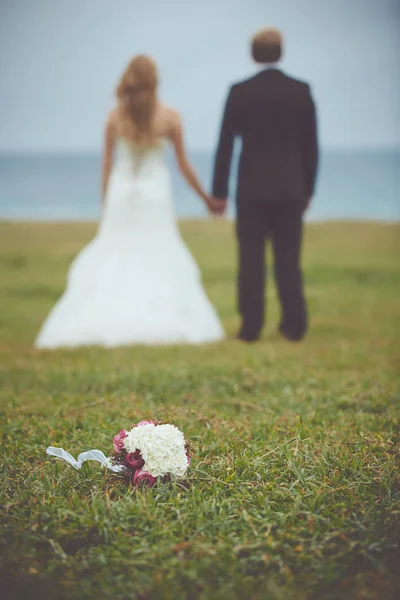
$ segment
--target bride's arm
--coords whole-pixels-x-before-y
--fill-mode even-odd
[[[177,113],[174,113],[171,119],[170,137],[173,145],[178,166],[181,173],[191,187],[203,200],[211,210],[209,195],[205,191],[200,182],[195,171],[190,163],[186,153],[184,142],[183,129],[180,117]]]
[[[105,197],[112,166],[113,157],[113,153],[115,142],[116,137],[115,132],[115,122],[114,115],[115,114],[111,113],[108,118],[106,124],[104,134],[104,142],[102,166],[102,206],[104,205]]]

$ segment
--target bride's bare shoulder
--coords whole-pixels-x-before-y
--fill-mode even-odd
[[[181,117],[179,112],[173,108],[164,104],[160,104],[158,109],[159,113],[159,118],[169,135],[173,133],[181,124]]]
[[[119,116],[119,111],[117,107],[116,107],[111,110],[108,113],[105,120],[105,126],[108,127],[115,127],[117,124]]]
[[[108,136],[114,136],[117,134],[118,130],[118,126],[119,112],[117,108],[114,108],[107,114],[104,125],[105,133]]]
[[[182,120],[182,118],[180,112],[174,108],[168,107],[168,111],[171,122],[172,122],[176,125],[180,125]]]

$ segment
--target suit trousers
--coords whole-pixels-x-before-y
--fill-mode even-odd
[[[307,329],[307,314],[303,288],[303,281],[301,269],[301,254],[303,223],[303,207],[296,204],[249,202],[243,200],[238,203],[236,224],[239,250],[238,295],[238,306],[242,319],[242,332],[251,338],[256,338],[260,335],[264,322],[266,269],[265,258],[266,243],[269,238],[272,243],[274,258],[274,274],[281,307],[280,332],[289,339],[298,340],[303,338]]]

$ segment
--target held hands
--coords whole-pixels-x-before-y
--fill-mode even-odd
[[[206,204],[208,208],[209,212],[215,216],[221,216],[225,213],[227,205],[227,199],[222,199],[216,198],[212,196],[208,196],[205,200]]]
[[[227,199],[223,199],[217,198],[213,196],[209,196],[205,198],[205,202],[207,206],[210,213],[215,216],[224,216],[227,206]],[[303,213],[304,215],[309,209],[311,204],[312,198],[309,198],[304,208]]]

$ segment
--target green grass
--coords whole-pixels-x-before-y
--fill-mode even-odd
[[[50,352],[36,352],[31,345],[43,319],[62,290],[69,261],[95,231],[92,224],[0,224],[0,341],[1,463],[1,589],[6,600],[39,598],[46,600],[111,598],[115,600],[246,599],[387,599],[400,597],[399,552],[400,523],[398,343],[400,274],[399,260],[400,227],[395,225],[359,224],[324,224],[307,226],[304,261],[312,327],[305,343],[291,345],[279,339],[275,331],[279,313],[274,290],[270,284],[268,302],[269,322],[261,343],[244,346],[233,340],[202,347],[91,349]],[[85,463],[80,472],[44,454],[47,445],[63,446],[74,455],[93,446],[111,452],[113,434],[141,418],[171,417],[193,443],[195,452],[187,485],[161,485],[157,489],[140,491],[125,488],[117,476],[102,471],[98,464]],[[224,222],[185,223],[181,230],[200,265],[209,297],[216,305],[230,337],[238,326],[234,295],[235,249],[232,227]]]

